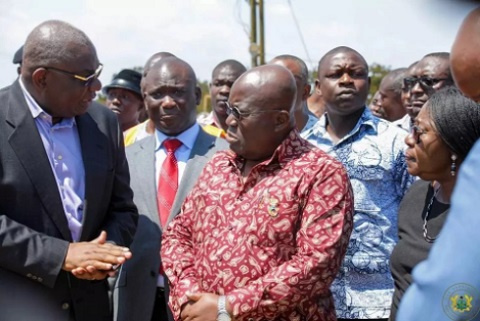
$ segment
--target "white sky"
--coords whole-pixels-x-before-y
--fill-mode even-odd
[[[110,82],[112,75],[122,69],[142,65],[154,52],[169,51],[190,63],[196,72],[198,80],[209,80],[214,65],[225,59],[237,59],[249,67],[250,63],[248,30],[250,18],[248,2],[244,0],[154,0],[117,1],[109,0],[0,0],[0,66],[3,71],[0,75],[0,88],[9,85],[16,77],[16,66],[12,64],[13,55],[23,42],[30,31],[41,22],[50,19],[59,19],[69,22],[86,32],[96,46],[99,58],[104,65],[104,71],[100,79],[104,85]],[[347,45],[361,52],[369,63],[380,63],[394,68],[407,66],[429,52],[440,51],[449,51],[462,20],[475,6],[471,1],[451,0],[290,0],[304,37],[312,62],[308,60],[293,19],[288,0],[265,0],[266,61],[277,55],[287,53],[300,56],[312,69],[324,53],[336,46]]]

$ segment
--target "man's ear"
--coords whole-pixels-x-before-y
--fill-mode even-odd
[[[311,90],[311,86],[310,84],[306,84],[304,87],[304,89],[302,95],[302,100],[307,100],[310,95]]]
[[[197,106],[200,105],[201,100],[202,96],[202,92],[200,87],[196,86],[195,89],[195,94],[196,104]]]
[[[322,95],[320,87],[320,81],[317,79],[315,79],[315,87],[314,89],[317,95],[321,96]]]
[[[276,131],[280,132],[285,130],[286,128],[290,126],[290,121],[291,117],[292,117],[288,111],[284,110],[281,111],[276,113],[275,118],[275,127]]]
[[[47,70],[44,68],[38,68],[33,72],[31,77],[32,81],[34,87],[40,90],[42,90],[46,87],[47,83]]]

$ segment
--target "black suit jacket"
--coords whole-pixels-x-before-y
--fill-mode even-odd
[[[71,237],[55,178],[34,120],[29,110],[19,83],[16,81],[13,85],[0,91],[0,312],[2,320],[72,320],[111,320],[111,314],[107,293],[107,281],[88,281],[80,280],[61,270]],[[85,171],[85,193],[83,226],[80,241],[89,241],[98,236],[101,230],[106,230],[109,240],[128,246],[132,240],[138,216],[129,184],[129,173],[123,145],[123,137],[115,115],[102,105],[93,102],[86,114],[76,117]]]

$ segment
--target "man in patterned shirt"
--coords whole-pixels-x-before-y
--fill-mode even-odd
[[[337,47],[326,54],[319,62],[316,89],[322,96],[326,104],[326,113],[305,137],[309,141],[336,158],[344,164],[350,177],[355,197],[355,205],[354,228],[343,265],[332,287],[338,318],[351,320],[366,319],[386,320],[389,316],[393,289],[393,282],[389,267],[389,258],[397,239],[397,212],[400,201],[413,179],[407,172],[404,156],[404,139],[407,133],[393,124],[373,116],[365,104],[369,89],[368,66],[364,58],[356,51],[347,47]]]
[[[171,286],[170,303],[176,319],[215,320],[336,320],[332,297],[329,289],[344,256],[353,224],[353,201],[351,187],[345,170],[341,164],[300,137],[292,115],[296,92],[295,80],[287,69],[276,65],[266,65],[247,71],[233,85],[227,107],[227,137],[231,150],[218,152],[205,167],[197,183],[183,205],[182,212],[169,226],[163,237],[161,256]]]

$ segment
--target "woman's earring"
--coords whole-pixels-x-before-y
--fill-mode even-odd
[[[450,170],[451,176],[455,176],[456,174],[456,164],[457,156],[454,154],[452,154],[451,157],[451,161],[452,161]]]

